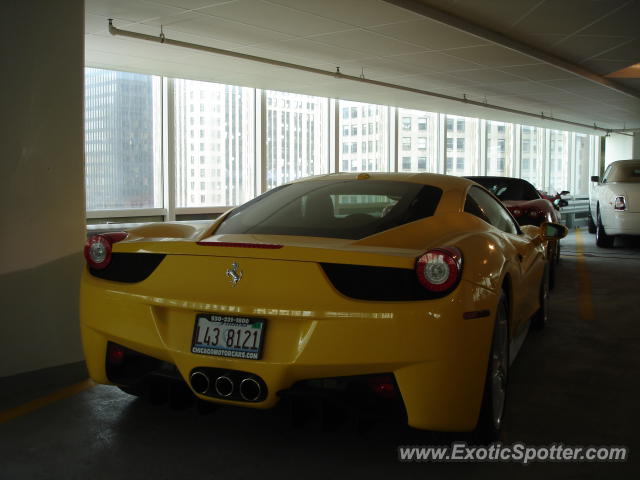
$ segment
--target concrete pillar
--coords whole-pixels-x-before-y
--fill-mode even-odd
[[[634,133],[633,142],[633,149],[632,147],[633,154],[633,158],[636,159],[640,159],[640,132],[636,132]]]
[[[51,1],[47,0],[10,0],[3,2],[0,24],[0,66],[2,87],[0,91],[0,280],[0,377],[26,372],[82,360],[78,322],[78,286],[85,232],[84,212],[83,115],[84,23],[84,0]]]

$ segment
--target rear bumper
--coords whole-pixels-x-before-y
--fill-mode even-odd
[[[640,213],[636,212],[620,211],[607,212],[606,217],[603,215],[602,219],[607,235],[640,235]]]
[[[464,280],[450,296],[436,300],[405,302],[374,302],[351,300],[336,293],[330,298],[292,298],[287,301],[289,308],[279,308],[275,305],[226,305],[218,299],[204,302],[152,297],[128,291],[120,284],[95,279],[85,272],[81,291],[81,330],[87,365],[92,379],[99,383],[110,383],[105,368],[107,343],[111,341],[175,366],[186,382],[195,368],[207,368],[236,370],[253,374],[264,380],[269,394],[262,401],[251,403],[223,400],[197,395],[204,400],[261,408],[271,408],[279,399],[277,392],[290,389],[298,382],[310,379],[365,375],[386,372],[393,373],[406,410],[409,425],[425,429],[463,431],[475,428],[480,408],[491,339],[497,296],[492,292]],[[190,353],[195,317],[197,312],[217,312],[226,314],[265,318],[267,323],[262,360],[233,359]],[[463,311],[489,310],[491,315],[471,320],[463,319]]]

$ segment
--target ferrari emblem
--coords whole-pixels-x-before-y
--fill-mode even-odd
[[[240,270],[237,262],[233,262],[230,268],[226,270],[226,276],[228,277],[232,287],[235,287],[242,278],[243,274],[242,270]]]

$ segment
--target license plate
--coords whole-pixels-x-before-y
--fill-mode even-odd
[[[263,338],[264,338],[265,323],[264,319],[233,316],[226,316],[214,314],[197,314],[191,350],[192,353],[236,358],[257,360],[261,358]]]

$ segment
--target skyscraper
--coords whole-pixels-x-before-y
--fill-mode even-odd
[[[85,148],[86,202],[88,210],[160,207],[161,199],[158,183],[160,174],[160,158],[157,138],[159,134],[158,101],[158,80],[152,76],[116,71],[87,68],[85,72]]]

